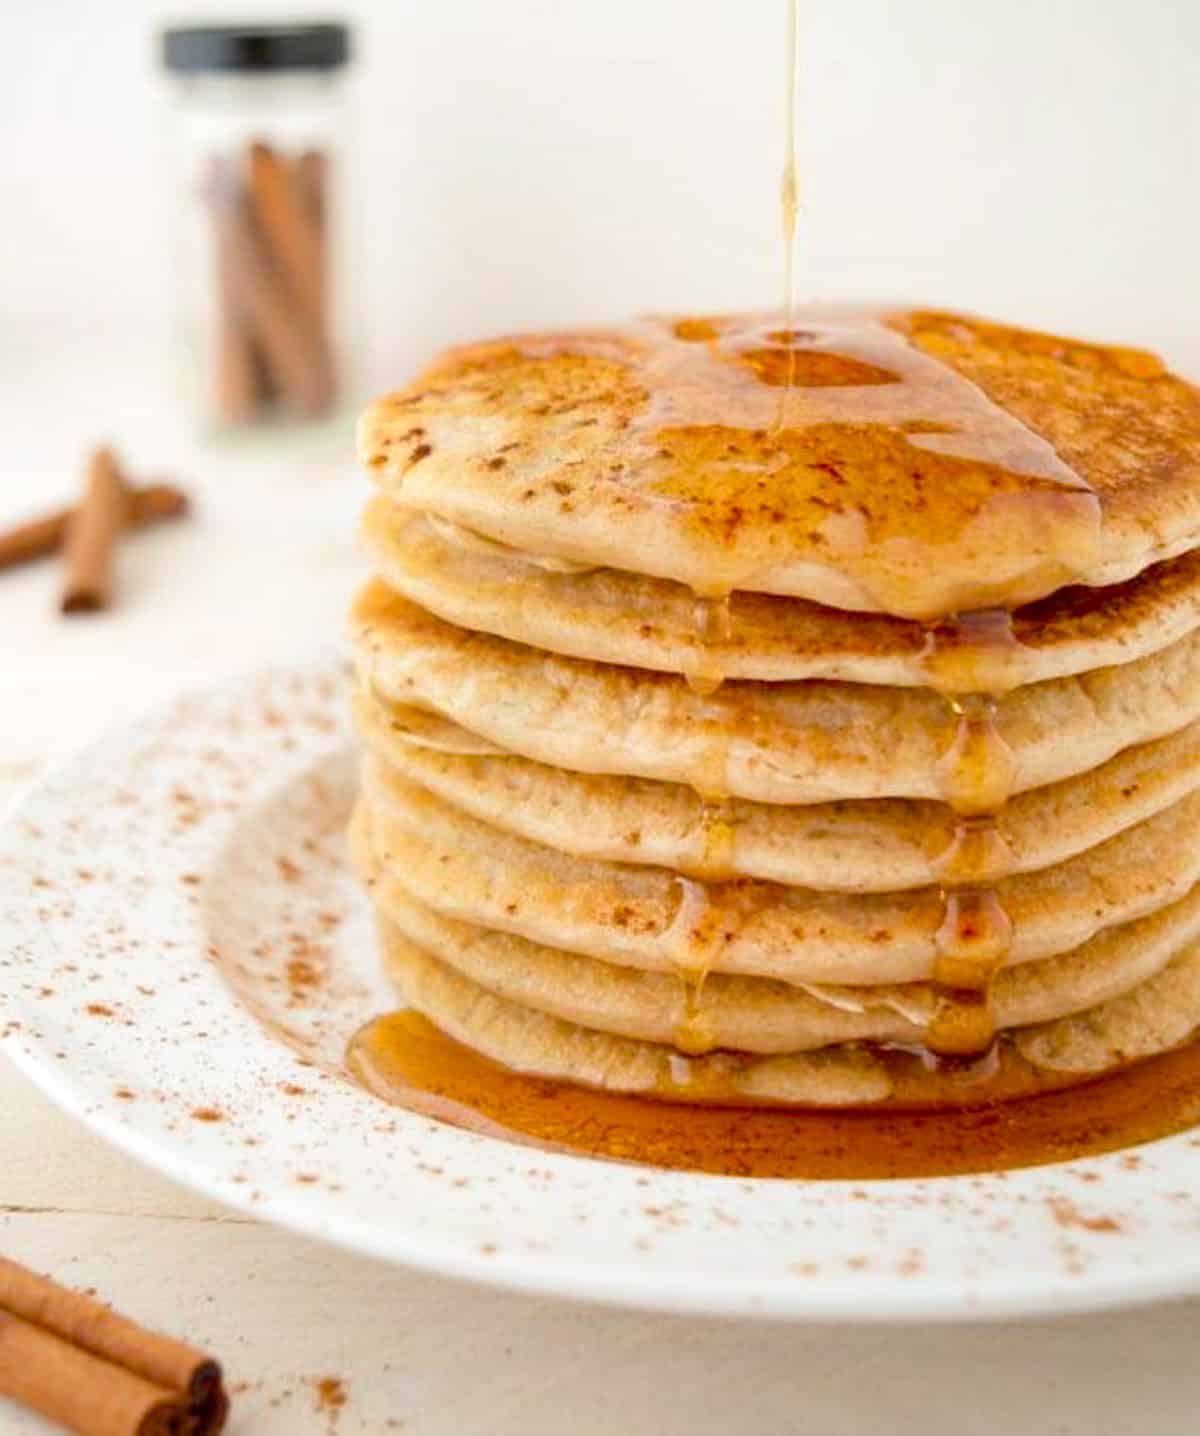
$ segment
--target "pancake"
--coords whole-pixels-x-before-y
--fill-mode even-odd
[[[859,1040],[919,1042],[936,1007],[937,995],[929,984],[868,988],[801,988],[777,981],[713,975],[707,979],[698,1003],[690,1003],[684,985],[673,975],[640,971],[549,948],[513,935],[445,918],[418,902],[392,897],[380,926],[384,970],[391,971],[394,951],[400,952],[398,981],[402,981],[404,946],[413,944],[493,994],[548,1015],[623,1037],[680,1046],[684,1036],[690,1052],[725,1049],[764,1054],[783,1054]],[[1004,971],[996,981],[993,998],[1000,1024],[1007,1028],[1046,1023],[1120,997],[1160,971],[1200,935],[1200,889],[1175,907],[1102,934],[1073,952]]]
[[[493,750],[489,756],[476,756],[481,739],[447,723],[430,738],[419,732],[421,711],[391,708],[360,689],[353,697],[355,724],[366,746],[408,783],[414,783],[487,824],[574,856],[669,868],[695,878],[743,877],[838,892],[895,891],[937,883],[939,860],[950,849],[956,827],[953,812],[941,803],[886,799],[789,807],[733,801],[722,809],[733,835],[726,852],[713,855],[704,825],[704,804],[692,788],[647,780],[573,773]],[[994,873],[980,868],[980,880],[1036,870],[1065,861],[1161,811],[1200,788],[1200,725],[1193,724],[1173,736],[1123,751],[1095,771],[1014,797],[997,820],[1005,866]]]
[[[375,898],[386,913],[392,885],[447,916],[510,932],[549,946],[648,970],[721,972],[770,977],[797,983],[874,984],[928,979],[938,953],[937,936],[946,912],[938,889],[852,896],[747,881],[701,884],[657,868],[624,866],[573,857],[493,829],[394,776],[382,785],[369,767],[364,776],[365,832],[377,878]],[[1006,966],[1067,952],[1104,928],[1130,921],[1183,898],[1200,878],[1200,795],[1195,795],[1062,865],[996,883],[995,891],[1014,928]]]
[[[727,639],[707,637],[697,622],[695,594],[680,584],[607,567],[578,573],[549,572],[451,525],[414,512],[380,494],[367,506],[362,529],[377,572],[396,592],[448,622],[555,653],[662,672],[778,682],[817,678],[895,686],[924,686],[941,677],[929,664],[934,638],[927,626],[878,614],[849,613],[801,600],[741,592],[731,595]],[[1011,643],[983,647],[970,664],[970,686],[993,692],[1133,661],[1179,641],[1200,626],[1200,554],[1193,553],[1154,567],[1114,589],[1070,588],[1013,614]]]
[[[978,1099],[970,1083],[922,1069],[918,1060],[898,1061],[867,1046],[848,1044],[777,1057],[725,1052],[687,1058],[667,1045],[622,1038],[529,1009],[491,993],[405,939],[389,943],[389,971],[409,1003],[455,1039],[514,1070],[606,1090],[640,1093],[687,1103],[772,1103],[815,1107],[890,1103],[894,1106],[960,1104]],[[1200,1024],[1200,948],[1195,944],[1131,993],[1084,1013],[1017,1033],[998,1047],[996,1076],[988,1082],[989,1096],[1013,1098],[1065,1085],[1176,1046]]]
[[[1043,1024],[1014,1035],[1016,1049],[1035,1066],[1067,1076],[1089,1076],[1167,1051],[1192,1038],[1200,1021],[1200,955],[1193,946],[1190,956],[1182,955],[1152,979],[1107,1004],[1059,1021]]]
[[[731,681],[713,696],[700,696],[678,677],[566,658],[446,624],[374,580],[360,593],[350,620],[358,677],[389,701],[430,710],[513,753],[559,768],[675,782],[758,802],[791,804],[878,797],[942,798],[939,764],[951,741],[954,724],[946,701],[928,690],[824,682],[761,684]],[[1050,784],[1097,767],[1123,749],[1176,732],[1200,716],[1200,633],[1137,661],[1015,690],[998,700],[996,727],[1014,756],[1013,793]]]
[[[399,501],[528,553],[670,579],[705,594],[744,590],[804,598],[832,607],[927,619],[989,606],[1017,607],[1073,583],[1113,585],[1200,543],[1200,394],[1146,353],[1045,336],[958,315],[920,312],[873,316],[813,310],[796,314],[790,339],[771,316],[648,320],[626,329],[513,337],[451,350],[406,389],[372,404],[360,425],[360,453],[372,476]]]
[[[354,700],[355,721],[363,728],[372,720],[380,741],[401,752],[439,753],[461,757],[492,757],[504,755],[504,751],[495,744],[430,711],[404,704],[383,705],[367,695],[357,693]],[[368,710],[374,710],[373,719],[368,716]]]

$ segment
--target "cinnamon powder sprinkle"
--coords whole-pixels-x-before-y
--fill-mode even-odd
[[[286,970],[288,983],[292,989],[304,989],[319,986],[321,979],[320,971],[311,963],[301,958],[293,958],[287,963]]]
[[[1094,1232],[1118,1232],[1122,1230],[1120,1223],[1111,1216],[1088,1216],[1067,1198],[1048,1198],[1047,1205],[1056,1224],[1062,1229],[1076,1229]]]
[[[316,1410],[321,1411],[338,1411],[347,1404],[348,1396],[344,1381],[336,1377],[324,1377],[314,1382],[316,1403]]]

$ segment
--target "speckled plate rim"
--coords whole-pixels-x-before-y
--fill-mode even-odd
[[[340,665],[332,661],[269,669],[193,696],[101,740],[45,778],[0,827],[0,1044],[49,1097],[115,1146],[168,1176],[244,1212],[376,1258],[495,1286],[645,1309],[739,1317],[867,1322],[976,1319],[1126,1306],[1200,1291],[1200,1136],[1187,1134],[1111,1156],[1005,1174],[893,1183],[800,1183],[697,1176],[534,1152],[385,1107],[345,1079],[310,1065],[257,1021],[206,952],[205,887],[242,824],[344,756]],[[337,960],[365,964],[359,1000],[375,1002],[365,917]],[[186,823],[173,805],[183,783],[201,799]],[[251,913],[270,897],[251,885],[231,895]],[[205,1041],[180,1036],[200,1014]],[[197,1111],[220,1111],[220,1121],[195,1120]]]

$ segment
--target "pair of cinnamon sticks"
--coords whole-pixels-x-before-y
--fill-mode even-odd
[[[189,1345],[145,1329],[85,1294],[67,1289],[0,1256],[0,1395],[11,1397],[81,1436],[217,1436],[224,1426],[229,1407],[218,1362]]]
[[[138,528],[187,513],[189,505],[186,494],[169,484],[132,485],[125,476],[113,451],[103,446],[93,451],[89,458],[81,499],[76,508],[58,511],[0,534],[0,571],[63,551],[65,575],[60,604],[63,613],[91,612],[109,607],[112,595],[112,559],[117,542],[125,528]]]
[[[206,189],[216,247],[216,309],[210,380],[213,407],[219,421],[236,424],[257,420],[278,404],[309,418],[327,412],[335,402],[337,386],[330,338],[327,167],[324,154],[309,150],[292,159],[259,140],[237,154],[212,156]]]

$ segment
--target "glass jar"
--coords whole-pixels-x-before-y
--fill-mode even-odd
[[[240,428],[268,421],[313,421],[334,414],[347,390],[352,308],[348,286],[343,81],[349,56],[349,32],[339,23],[290,26],[206,26],[168,29],[163,36],[163,58],[172,81],[174,116],[172,195],[173,259],[187,390],[198,414],[213,427]]]

